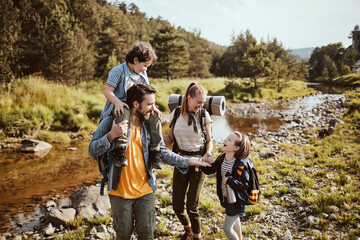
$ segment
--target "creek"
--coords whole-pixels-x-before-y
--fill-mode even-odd
[[[80,140],[68,145],[55,145],[46,156],[37,156],[33,154],[26,154],[22,153],[18,150],[3,150],[0,154],[0,231],[3,232],[9,231],[14,232],[32,231],[34,225],[38,223],[40,218],[43,214],[43,205],[55,195],[60,205],[69,205],[69,195],[77,188],[94,184],[100,181],[101,177],[98,171],[96,162],[88,154],[87,148],[89,140]],[[212,116],[213,122],[213,139],[221,142],[228,134],[234,130],[238,130],[244,133],[272,132],[287,124],[278,114],[274,114],[274,112],[285,114],[290,114],[311,108],[329,98],[336,99],[344,96],[338,93],[344,89],[312,84],[308,85],[325,94],[306,97],[289,105],[284,106],[280,104],[272,107],[272,111],[259,111],[255,114],[248,116],[241,116],[227,115],[223,117],[216,116]]]

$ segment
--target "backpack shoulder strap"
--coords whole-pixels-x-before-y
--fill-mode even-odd
[[[180,115],[181,111],[180,110],[180,106],[177,106],[175,109],[174,115],[170,124],[169,127],[170,128],[174,126],[177,120]]]
[[[206,134],[205,128],[206,124],[206,115],[205,113],[206,109],[204,108],[202,108],[201,107],[199,116],[200,120],[199,118],[200,122],[201,130]]]

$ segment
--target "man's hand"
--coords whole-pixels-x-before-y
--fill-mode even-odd
[[[117,124],[116,123],[114,118],[112,125],[112,127],[110,131],[107,135],[108,139],[110,143],[116,138],[121,136],[125,133],[127,133],[128,127],[128,120],[124,120],[121,122]]]
[[[124,114],[124,109],[122,108],[127,107],[125,108],[129,109],[129,106],[125,103],[121,101],[119,101],[115,104],[114,111],[115,116],[119,116],[123,114]]]
[[[196,166],[211,167],[211,165],[209,163],[201,161],[201,159],[196,157],[190,157],[189,160],[189,166]]]

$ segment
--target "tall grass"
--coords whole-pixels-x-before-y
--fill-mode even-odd
[[[41,129],[59,131],[66,131],[93,130],[97,127],[89,120],[95,115],[99,116],[101,109],[105,102],[104,97],[100,99],[99,95],[89,91],[82,86],[68,86],[61,84],[47,81],[39,77],[28,77],[30,78],[16,80],[10,84],[1,87],[0,96],[0,127],[7,135],[20,136],[24,134],[32,134]],[[100,83],[96,88],[101,90]]]

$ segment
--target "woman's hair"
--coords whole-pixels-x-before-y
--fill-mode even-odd
[[[156,63],[157,59],[157,56],[154,49],[152,47],[150,43],[142,41],[136,41],[131,48],[127,53],[124,61],[134,64],[134,58],[137,57],[139,62],[146,62],[150,60],[152,61],[152,64]]]
[[[238,149],[234,154],[234,157],[238,159],[242,159],[248,157],[250,150],[250,148],[251,144],[249,139],[248,136],[237,131],[234,131],[234,132],[239,138],[240,139],[235,141],[235,145],[239,147],[239,151]]]
[[[188,96],[190,96],[192,98],[196,97],[199,94],[203,95],[207,95],[207,90],[200,85],[194,82],[192,82],[188,87],[184,96],[183,101],[181,107],[181,112],[182,114],[187,111],[188,111]]]

